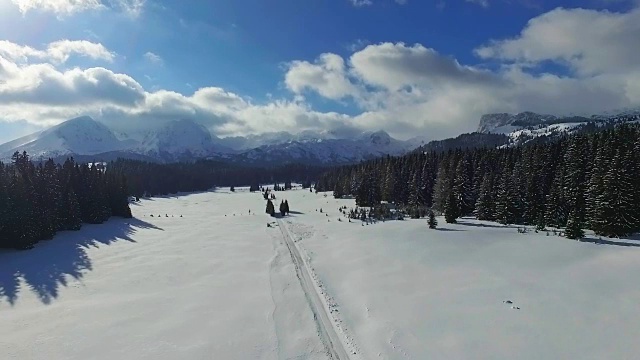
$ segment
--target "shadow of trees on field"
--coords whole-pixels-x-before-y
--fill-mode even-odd
[[[610,238],[602,238],[586,237],[579,240],[580,242],[591,243],[599,245],[609,245],[625,247],[640,247],[640,243],[632,241],[638,241],[633,236],[629,239],[624,239],[610,240]]]
[[[435,229],[435,230],[443,232],[456,232],[467,231],[465,230],[456,229],[446,228],[441,228],[439,227]]]
[[[496,224],[490,223],[476,223],[472,222],[462,221],[458,218],[457,224],[459,225],[472,227],[487,228],[511,228],[513,227],[509,225],[505,225],[494,223]]]
[[[60,285],[67,286],[66,276],[70,276],[76,279],[81,279],[86,272],[93,270],[92,262],[87,253],[88,248],[112,244],[119,241],[135,242],[131,236],[139,229],[149,229],[164,230],[153,225],[138,219],[128,219],[114,218],[102,224],[98,225],[84,224],[80,231],[70,231],[60,232],[51,240],[39,242],[32,250],[0,250],[0,307],[2,302],[6,302],[14,306],[19,296],[21,280],[25,286],[35,293],[43,304],[49,304],[58,297]]]

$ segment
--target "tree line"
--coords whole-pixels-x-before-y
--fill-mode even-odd
[[[26,152],[21,153],[15,152],[9,165],[0,162],[0,248],[30,249],[39,241],[50,239],[59,231],[72,230],[80,230],[82,223],[99,224],[114,216],[128,218],[132,216],[128,201],[128,193],[126,180],[122,173],[109,168],[76,163],[71,157],[62,164],[55,164],[52,159],[34,165]]]
[[[415,153],[400,157],[386,157],[351,166],[335,168],[320,176],[317,187],[320,191],[333,191],[336,197],[347,195],[355,196],[358,205],[372,207],[385,201],[409,208],[430,208],[444,215],[447,222],[453,222],[461,216],[474,216],[479,219],[509,224],[566,227],[568,237],[579,238],[583,236],[582,229],[589,228],[599,235],[616,237],[629,235],[640,230],[640,126],[636,124],[623,124],[597,132],[576,134],[559,138],[555,141],[542,142],[521,146],[501,148],[456,149],[443,152],[434,151]]]
[[[122,173],[127,177],[130,194],[140,197],[166,195],[181,192],[206,191],[217,186],[238,186],[249,185],[252,191],[256,191],[262,183],[281,183],[290,184],[294,181],[310,184],[311,179],[316,179],[326,168],[296,164],[291,164],[275,167],[249,167],[211,160],[201,160],[193,162],[171,163],[166,164],[124,159],[119,160],[109,163],[109,167]]]

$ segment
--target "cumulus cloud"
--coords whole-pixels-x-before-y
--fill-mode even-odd
[[[300,95],[304,90],[313,90],[327,98],[336,100],[351,96],[356,96],[358,92],[357,87],[351,83],[347,77],[345,63],[343,58],[335,54],[323,54],[313,63],[302,61],[294,61],[288,64],[288,70],[285,76],[285,83],[288,89]]]
[[[84,40],[62,40],[50,43],[46,49],[40,50],[27,46],[20,45],[4,40],[0,40],[0,55],[9,60],[25,63],[32,59],[42,60],[56,64],[61,64],[66,62],[72,55],[76,55],[96,60],[102,60],[112,62],[116,55],[114,52],[109,51],[106,47],[99,43],[95,43]]]
[[[153,91],[143,88],[134,78],[101,67],[60,69],[53,63],[65,61],[70,54],[103,53],[95,58],[108,59],[107,54],[80,46],[51,46],[41,50],[0,41],[0,113],[5,120],[25,120],[38,125],[53,124],[78,115],[87,114],[121,129],[143,129],[170,120],[189,118],[202,123],[219,136],[244,134],[278,130],[295,132],[306,130],[358,131],[383,129],[400,138],[422,135],[434,139],[447,137],[475,130],[481,115],[490,112],[509,112],[532,111],[557,114],[589,114],[615,109],[640,106],[640,65],[638,58],[638,9],[623,14],[601,11],[556,9],[531,20],[517,37],[491,41],[475,50],[479,60],[490,60],[498,65],[489,70],[481,64],[467,64],[422,44],[380,43],[353,50],[346,56],[330,53],[320,54],[316,59],[294,60],[286,64],[283,83],[290,92],[290,98],[268,98],[267,102],[255,103],[251,99],[218,87],[204,87],[187,94],[163,90]],[[317,111],[304,97],[311,92],[327,99],[348,103],[360,110],[354,115]],[[546,61],[566,65],[570,71],[544,71]]]
[[[483,58],[535,64],[548,60],[564,64],[581,76],[585,76],[615,72],[623,72],[638,69],[640,56],[640,8],[624,13],[619,13],[582,9],[565,9],[559,8],[530,20],[519,36],[511,39],[494,41],[475,50],[476,54]]]
[[[287,75],[296,78],[295,86],[288,87],[297,94],[303,89],[312,90],[327,98],[335,98],[348,92],[330,92],[326,89],[336,89],[335,84],[340,84],[340,89],[358,89],[356,100],[364,112],[352,119],[358,127],[369,129],[384,128],[397,135],[406,137],[416,133],[427,133],[432,137],[452,136],[464,131],[473,131],[481,114],[489,112],[505,112],[533,111],[558,114],[590,114],[612,109],[640,106],[640,64],[622,61],[635,40],[627,38],[627,47],[622,46],[614,53],[610,55],[618,66],[610,66],[605,62],[600,63],[601,73],[588,72],[583,76],[547,73],[535,74],[529,71],[532,59],[526,59],[521,63],[507,62],[497,71],[489,71],[477,66],[462,65],[455,59],[419,44],[411,46],[401,43],[384,43],[372,45],[353,53],[347,61],[335,54],[323,54],[313,65],[313,76],[297,76],[297,67],[291,67]],[[579,58],[579,62],[596,63],[599,56],[594,53],[594,59]],[[327,58],[331,58],[336,67],[322,66]]]
[[[443,56],[433,49],[427,48],[419,44],[408,46],[402,43],[384,43],[376,45],[370,45],[352,55],[350,59],[352,70],[358,77],[369,84],[383,87],[392,90],[397,90],[403,87],[413,85],[424,85],[428,86],[464,84],[494,83],[497,79],[490,73],[473,67],[460,65],[457,60],[449,57]]]

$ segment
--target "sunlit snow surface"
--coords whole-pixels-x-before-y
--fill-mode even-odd
[[[640,351],[640,280],[640,241],[629,239],[603,239],[602,244],[572,241],[547,232],[519,234],[515,228],[466,219],[456,226],[440,222],[438,230],[429,230],[425,219],[386,222],[362,226],[361,221],[340,220],[339,206],[354,206],[354,200],[339,200],[302,190],[277,193],[278,199],[288,198],[293,214],[283,221],[309,265],[326,310],[352,359],[635,359]],[[214,192],[145,200],[131,207],[136,219],[114,219],[104,225],[87,225],[79,232],[67,232],[26,252],[0,251],[0,359],[326,359],[323,343],[279,229],[269,227],[261,195],[238,188],[235,194],[223,189]]]

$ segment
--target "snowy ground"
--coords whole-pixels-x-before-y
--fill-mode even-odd
[[[270,229],[260,194],[249,194],[245,188],[231,194],[225,189],[214,192],[147,200],[133,206],[134,220],[112,220],[105,225],[85,226],[80,232],[64,233],[28,252],[0,252],[0,359],[327,359],[327,347],[336,347],[335,357],[357,359],[636,359],[640,349],[640,310],[640,241],[606,239],[606,244],[573,241],[544,233],[519,234],[516,229],[467,219],[453,226],[440,219],[440,230],[427,230],[426,220],[395,221],[362,226],[360,222],[339,221],[339,205],[353,206],[353,200],[339,200],[300,190],[276,194],[289,200],[292,215]],[[302,264],[292,261],[293,251],[300,251]],[[295,241],[290,253],[286,235]]]

